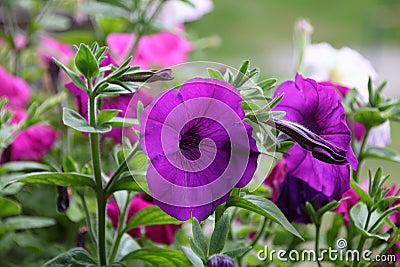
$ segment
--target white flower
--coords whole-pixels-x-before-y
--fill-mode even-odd
[[[385,147],[386,145],[391,143],[391,132],[390,123],[391,122],[387,121],[386,122],[378,126],[371,129],[367,140],[367,144],[378,147]]]
[[[311,44],[305,49],[303,61],[304,71],[305,76],[315,79],[317,81],[329,81],[351,88],[356,88],[358,91],[362,99],[368,100],[368,80],[370,76],[373,81],[378,77],[370,62],[355,50],[345,47],[338,49],[333,48],[329,43],[320,43],[318,44]]]
[[[205,14],[210,12],[213,8],[213,2],[210,0],[188,0],[193,4],[191,5],[180,0],[167,0],[163,5],[161,9],[156,17],[155,21],[162,26],[168,28],[174,27],[179,24],[196,20],[200,18]]]

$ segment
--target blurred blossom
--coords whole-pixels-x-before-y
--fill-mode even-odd
[[[187,60],[189,53],[192,49],[192,45],[182,35],[184,31],[178,30],[174,32],[163,31],[152,35],[143,36],[140,40],[132,60],[131,65],[138,65],[143,69],[160,68],[164,68],[185,62]],[[135,41],[135,36],[127,33],[112,33],[107,36],[106,41],[111,53],[116,57],[118,62],[121,63],[130,56],[129,54]]]
[[[24,80],[18,77],[14,76],[10,74],[4,69],[0,65],[0,98],[5,97],[7,98],[7,104],[12,106],[23,107],[28,103],[31,94],[29,86]]]
[[[309,21],[303,18],[301,18],[296,21],[295,28],[296,32],[299,33],[310,35],[313,33],[314,29],[312,25],[311,25]]]
[[[159,12],[155,18],[155,22],[159,24],[160,26],[168,28],[172,28],[177,25],[182,23],[194,21],[200,19],[204,15],[212,11],[213,7],[213,2],[210,0],[189,0],[190,4],[180,0],[170,0],[165,2]],[[153,5],[153,10],[156,5],[159,5],[159,0]]]
[[[391,132],[390,123],[391,122],[387,121],[382,124],[371,129],[367,140],[367,144],[373,146],[380,147],[384,147],[391,143]],[[329,81],[319,83],[326,86],[333,86],[341,96],[346,96],[350,89],[350,88]],[[359,142],[363,138],[365,131],[365,127],[360,123],[353,121],[353,132],[355,137]]]
[[[177,230],[181,227],[181,225],[167,224],[162,225],[142,226],[129,230],[128,234],[135,238],[144,235],[151,240],[158,243],[165,244],[174,244],[174,235]],[[139,211],[147,207],[154,205],[151,197],[143,193],[138,193],[131,201],[129,205],[127,215],[126,222],[129,222],[132,217]],[[111,201],[107,205],[107,214],[111,221],[114,228],[118,228],[120,212],[117,204],[115,200],[111,198]]]
[[[368,100],[368,80],[370,76],[373,81],[377,79],[377,74],[369,61],[356,51],[347,47],[336,49],[327,43],[319,43],[317,44],[311,44],[306,48],[303,59],[303,67],[305,75],[320,82],[325,81],[330,81],[337,84],[351,88],[356,88],[361,96],[364,100]]]
[[[46,64],[46,68],[49,62],[53,62],[52,56],[54,57],[59,61],[64,64],[68,64],[74,57],[74,52],[72,46],[68,44],[63,43],[49,36],[44,35],[40,37],[39,42],[38,50],[39,56],[42,62]]]
[[[280,187],[288,171],[288,168],[286,164],[284,159],[280,159],[276,164],[268,176],[264,183],[272,189],[272,201],[276,202],[279,196]]]
[[[25,35],[21,33],[17,33],[14,37],[14,44],[16,49],[20,50],[24,48],[27,44],[27,39]]]
[[[36,124],[18,133],[11,144],[3,153],[1,162],[8,161],[28,161],[32,160],[35,161],[39,161],[51,148],[56,140],[60,137],[60,133],[52,128],[51,126],[44,124]]]

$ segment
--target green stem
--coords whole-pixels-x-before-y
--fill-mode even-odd
[[[366,241],[366,238],[363,236],[361,236],[359,242],[357,249],[361,255],[362,251],[362,250]],[[371,217],[373,211],[369,209],[368,212],[368,213],[364,227],[364,228],[367,232],[368,227]],[[357,267],[358,266],[360,261],[355,260],[353,263],[353,267]]]
[[[252,248],[257,244],[259,240],[262,236],[264,233],[265,227],[267,226],[267,222],[268,222],[267,218],[263,217],[262,220],[262,222],[256,237],[254,239],[250,245]],[[242,259],[245,257],[248,252],[246,253],[245,253],[239,257],[238,256],[238,261],[239,265],[241,265]],[[270,224],[268,225],[271,225],[271,221]]]
[[[315,224],[316,233],[315,248],[316,257],[317,263],[318,266],[321,267],[321,264],[319,258],[319,247],[320,231],[320,224]]]
[[[102,173],[100,156],[99,139],[99,134],[94,133],[90,133],[90,144],[93,167],[94,178],[96,183],[97,213],[97,250],[99,262],[99,266],[107,264],[106,249],[106,210],[106,202],[107,200],[105,192],[103,189],[102,178]],[[96,120],[97,112],[96,101],[96,96],[91,95],[92,87],[92,78],[87,81],[89,96],[89,122],[92,127],[96,127]]]
[[[112,188],[112,186],[115,182],[119,176],[126,168],[128,163],[137,151],[137,146],[135,146],[130,152],[123,162],[119,165],[117,169],[113,174],[105,187],[105,190],[104,190],[108,195],[108,191]]]
[[[81,200],[83,209],[85,213],[86,219],[86,223],[88,227],[88,229],[89,235],[93,242],[97,247],[97,239],[95,238],[95,234],[93,230],[94,229],[93,226],[91,219],[89,210],[87,205],[86,200],[83,194],[79,193],[78,194]]]
[[[370,129],[367,128],[363,137],[362,143],[357,157],[359,162],[357,170],[355,170],[353,177],[356,182],[358,182],[359,175],[361,167],[361,165],[364,159],[363,158],[363,153],[365,149],[366,143],[367,145],[367,140],[369,135]]]
[[[116,255],[117,254],[121,239],[124,233],[126,217],[128,209],[129,204],[131,199],[130,196],[130,194],[128,194],[126,201],[123,207],[122,213],[119,219],[118,229],[117,229],[114,240],[113,245],[111,249],[111,254],[109,260],[110,263],[114,262]]]

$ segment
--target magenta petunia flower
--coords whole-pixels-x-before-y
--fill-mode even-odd
[[[180,225],[167,224],[163,225],[142,226],[132,229],[127,233],[135,238],[140,237],[144,234],[146,237],[155,242],[163,244],[174,244],[174,235],[177,230],[182,226]],[[138,193],[132,200],[129,205],[128,210],[126,221],[129,222],[132,217],[140,210],[150,206],[154,205],[151,197],[142,193]],[[115,200],[111,198],[111,201],[107,205],[107,214],[111,221],[114,228],[117,228],[119,221],[119,217],[120,215],[118,206]]]
[[[39,40],[40,44],[38,48],[39,57],[43,63],[44,63],[54,62],[53,61],[52,57],[58,58],[56,59],[64,64],[68,64],[74,57],[74,53],[73,49],[71,45],[60,42],[57,40],[49,36],[44,35],[39,38]]]
[[[11,144],[6,149],[3,153],[2,158],[2,162],[9,161],[21,161],[28,160],[39,161],[51,148],[56,140],[60,137],[60,133],[52,128],[51,126],[44,124],[38,124],[30,127],[18,133]]]
[[[132,118],[136,116],[137,104],[140,100],[144,106],[148,105],[152,100],[152,96],[139,89],[137,92],[128,94],[119,95],[119,96],[103,98],[102,101],[102,105],[101,109],[115,109],[122,110],[122,112],[118,113],[116,117],[122,117],[129,116]],[[88,98],[87,93],[79,88],[73,83],[69,81],[65,86],[71,93],[75,99],[75,104],[77,107],[79,112],[84,118],[88,119]],[[123,127],[114,127],[111,131],[102,135],[104,136],[113,138],[116,142],[121,143],[123,134],[130,138],[131,142],[137,141],[135,134],[131,131],[123,131]],[[117,65],[115,61],[106,53],[106,58],[101,62],[100,67],[107,66],[111,64]]]
[[[196,78],[188,81],[182,85],[180,90],[171,89],[159,95],[143,112],[141,118],[141,146],[151,162],[147,172],[147,180],[155,203],[168,214],[180,220],[187,220],[192,216],[201,221],[208,217],[218,205],[226,201],[233,187],[243,187],[249,183],[256,169],[258,153],[255,141],[251,136],[252,127],[243,121],[244,111],[241,106],[242,100],[238,90],[228,83],[215,79]]]
[[[18,77],[14,76],[10,74],[0,66],[0,78],[1,82],[0,87],[0,98],[6,97],[8,105],[20,107],[24,107],[28,102],[30,98],[30,89],[28,84],[22,79]]]
[[[335,146],[347,152],[346,156],[347,160],[354,169],[357,168],[358,162],[350,146],[351,136],[351,132],[346,122],[346,119],[340,96],[336,92],[334,88],[330,86],[324,86],[311,79],[304,79],[301,75],[297,74],[295,80],[282,83],[275,92],[275,96],[285,92],[285,96],[275,109],[285,111],[286,113],[285,119],[294,122],[299,123]],[[296,144],[288,151],[288,155],[284,156],[290,175],[305,182],[312,188],[330,198],[339,200],[345,191],[349,189],[350,170],[349,164],[341,165],[328,164],[317,159],[312,156],[312,152],[306,150]]]
[[[179,30],[175,33],[164,31],[154,34],[142,37],[139,42],[137,49],[132,60],[131,65],[139,65],[142,69],[163,68],[182,63],[186,61],[189,53],[192,49],[192,45],[182,36]],[[107,36],[107,45],[109,46],[111,53],[113,53],[120,63],[131,55],[128,54],[134,43],[135,39],[134,35],[126,33],[112,33]]]

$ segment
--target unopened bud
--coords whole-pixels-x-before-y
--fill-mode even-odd
[[[207,266],[210,267],[235,267],[233,259],[226,255],[220,254],[216,254],[207,259]]]
[[[59,186],[56,188],[58,189],[57,208],[59,212],[66,212],[69,206],[70,196],[71,193],[69,187]]]
[[[125,82],[145,82],[150,83],[160,81],[172,80],[173,78],[171,69],[162,69],[160,70],[150,70],[138,71],[126,74],[117,79],[120,81]]]

